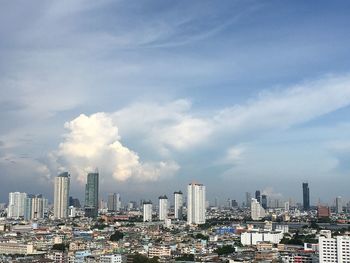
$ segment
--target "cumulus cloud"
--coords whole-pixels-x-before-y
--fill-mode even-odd
[[[135,136],[147,138],[148,146],[156,148],[160,153],[168,153],[173,150],[180,151],[184,151],[194,147],[207,140],[214,130],[210,118],[206,119],[194,116],[191,112],[191,103],[189,100],[182,99],[167,103],[136,103],[118,111],[113,114],[113,118],[121,126],[121,133],[130,136]]]
[[[64,125],[68,132],[64,136],[64,141],[60,144],[57,152],[53,155],[62,167],[78,175],[78,180],[84,182],[86,173],[93,170],[98,166],[104,175],[112,175],[114,179],[121,181],[125,181],[129,179],[135,179],[143,181],[153,181],[165,177],[173,175],[180,167],[173,161],[164,161],[156,162],[152,161],[146,162],[142,162],[138,154],[122,144],[118,129],[108,114],[104,113],[97,113],[90,116],[82,115],[67,123]]]

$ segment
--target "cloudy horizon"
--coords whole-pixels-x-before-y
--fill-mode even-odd
[[[171,195],[176,190],[185,191],[188,183],[195,180],[207,185],[208,198],[212,203],[216,196],[223,202],[228,198],[244,201],[246,191],[253,193],[258,189],[272,197],[301,202],[302,182],[309,182],[312,203],[323,202],[332,204],[336,196],[342,196],[345,201],[350,200],[347,187],[350,183],[350,63],[348,30],[350,5],[345,1],[294,2],[266,1],[222,1],[218,4],[210,1],[102,1],[35,1],[31,2],[19,1],[4,2],[0,11],[0,90],[0,114],[2,122],[0,126],[0,202],[7,202],[8,192],[19,191],[31,193],[42,193],[52,200],[53,178],[62,171],[69,171],[72,179],[71,196],[83,197],[86,172],[99,168],[102,198],[110,192],[119,192],[124,200],[154,199],[163,194]]]

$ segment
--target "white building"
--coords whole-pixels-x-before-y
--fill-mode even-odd
[[[150,202],[144,202],[143,205],[143,221],[146,222],[151,222],[152,220],[152,203]]]
[[[328,238],[320,235],[319,240],[319,256],[320,262],[325,262],[323,263],[330,262],[345,263],[350,262],[350,237],[348,236],[337,236],[333,238]]]
[[[69,195],[70,181],[70,176],[67,171],[59,175],[55,178],[54,193],[54,217],[57,218],[67,218],[68,216]]]
[[[118,254],[111,254],[109,255],[101,255],[100,257],[100,261],[98,262],[105,263],[121,263],[123,262],[123,258],[122,255]]]
[[[244,245],[249,245],[247,246],[256,245],[260,242],[269,242],[275,244],[279,244],[279,243],[283,237],[283,233],[281,232],[270,232],[258,231],[256,232],[246,232],[241,234],[241,243]]]
[[[176,192],[174,192],[174,215],[175,219],[182,219],[183,211],[183,193],[180,191]]]
[[[13,192],[9,193],[9,199],[8,214],[8,218],[17,218],[22,217],[24,216],[25,208],[25,200],[27,196],[27,194],[25,193],[16,192]]]
[[[168,215],[168,199],[166,195],[162,196],[160,196],[159,199],[159,220],[166,220]]]
[[[26,199],[25,200],[25,209],[24,218],[25,220],[40,219],[44,218],[44,211],[45,199],[41,196],[43,195],[28,195]]]
[[[188,185],[187,210],[187,223],[190,224],[204,224],[205,222],[205,211],[206,213],[205,204],[205,196],[206,190],[204,185],[195,183],[192,183]]]
[[[257,200],[258,199],[252,198],[251,201],[251,216],[252,220],[258,220],[262,219],[265,215],[265,211],[264,209]]]
[[[288,201],[284,203],[284,208],[285,212],[288,212],[290,209],[290,204]]]

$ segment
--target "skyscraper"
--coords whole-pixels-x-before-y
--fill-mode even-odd
[[[259,220],[265,216],[265,211],[258,201],[256,199],[252,198],[251,205],[251,216],[252,220]]]
[[[267,195],[261,195],[261,206],[265,209],[267,209]]]
[[[9,198],[8,213],[7,217],[10,218],[19,218],[24,216],[25,208],[25,200],[27,196],[27,194],[25,193],[16,192],[13,192],[9,193]]]
[[[183,209],[183,193],[180,191],[176,192],[174,192],[174,213],[175,219],[182,219]]]
[[[302,183],[303,193],[303,209],[305,210],[309,210],[310,208],[310,196],[308,183]]]
[[[113,193],[111,194],[109,194],[108,197],[107,205],[108,211],[117,211],[118,209],[118,204],[119,194]]]
[[[342,199],[339,195],[337,198],[336,196],[336,213],[338,213],[338,214],[343,212]]]
[[[257,202],[261,203],[261,195],[260,190],[256,190],[255,194],[255,198],[257,201]]]
[[[25,220],[40,219],[44,218],[44,211],[45,199],[41,196],[43,195],[28,195],[26,199],[25,200],[25,209],[24,218]]]
[[[188,185],[187,210],[187,223],[190,224],[204,224],[205,222],[205,211],[206,213],[205,205],[206,201],[205,198],[205,194],[206,190],[204,185],[195,183],[192,183]]]
[[[64,172],[59,175],[55,178],[54,195],[54,217],[57,218],[67,218],[68,216],[69,193],[70,185],[70,176],[68,172]]]
[[[143,202],[143,222],[151,222],[152,220],[152,202],[150,201],[145,201],[147,202]]]
[[[251,193],[247,192],[246,193],[246,207],[249,208],[250,208],[251,204]]]
[[[166,220],[168,215],[168,199],[166,195],[162,196],[160,196],[159,199],[159,220]]]
[[[98,203],[99,191],[99,174],[100,173],[97,172],[93,173],[88,173],[87,177],[87,181],[85,191],[85,207],[84,205],[85,211],[85,216],[87,217],[96,218],[98,215],[98,207],[99,201]]]

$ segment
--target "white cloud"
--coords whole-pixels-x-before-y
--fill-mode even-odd
[[[313,119],[344,107],[350,105],[350,75],[343,76],[331,76],[315,81],[306,82],[300,85],[287,88],[282,91],[268,92],[264,92],[256,99],[252,100],[244,105],[239,105],[221,110],[214,118],[219,122],[227,129],[237,132],[243,132],[249,130],[258,131],[263,131],[267,129],[284,129],[299,124],[304,123]]]
[[[177,100],[172,102],[163,104],[151,103],[137,103],[123,109],[113,114],[115,121],[121,129],[121,133],[130,136],[135,136],[145,139],[150,147],[156,148],[158,152],[167,153],[172,150],[184,151],[198,145],[207,139],[211,135],[213,128],[209,120],[193,116],[190,111],[191,109],[191,103],[187,100]]]
[[[82,115],[71,121],[66,123],[65,126],[68,131],[59,147],[58,151],[54,155],[58,163],[62,165],[64,169],[68,170],[78,175],[78,180],[82,182],[85,180],[86,172],[93,170],[98,167],[105,176],[112,175],[115,180],[122,181],[133,179],[144,181],[153,181],[165,177],[171,176],[180,168],[174,161],[148,162],[142,162],[138,154],[123,145],[116,126],[109,115],[105,113],[97,113],[90,116]]]

